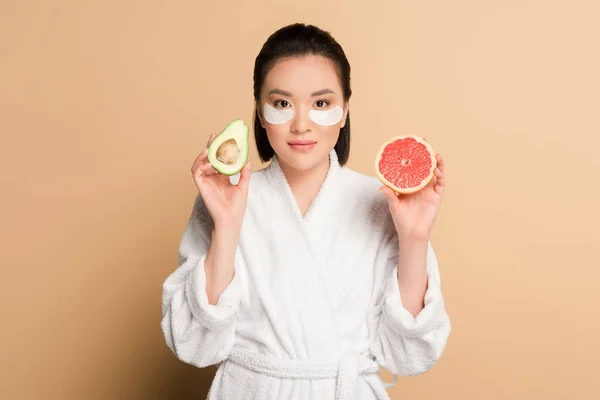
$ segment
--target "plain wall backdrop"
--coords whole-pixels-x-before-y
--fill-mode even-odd
[[[308,22],[330,31],[343,46],[352,65],[352,146],[349,167],[372,176],[375,152],[386,138],[408,131],[423,136],[445,157],[448,186],[432,238],[440,264],[442,287],[454,328],[441,361],[422,376],[402,377],[390,393],[392,399],[598,399],[600,346],[599,246],[600,206],[600,4],[595,1],[475,1],[283,1],[1,0],[0,4],[1,262],[1,398],[8,399],[204,399],[215,369],[201,370],[180,362],[167,348],[160,329],[162,281],[177,267],[177,250],[196,192],[189,168],[209,136],[236,117],[252,123],[252,70],[255,56],[270,33],[289,22]],[[253,141],[250,154],[254,170],[261,167]]]

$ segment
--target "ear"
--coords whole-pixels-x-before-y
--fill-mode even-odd
[[[349,106],[348,102],[345,102],[344,107],[344,111],[340,127],[342,128],[344,127],[346,123],[347,117],[349,110]]]

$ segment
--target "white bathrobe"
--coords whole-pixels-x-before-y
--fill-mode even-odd
[[[207,300],[204,262],[210,243],[213,223],[199,195],[179,246],[179,265],[165,280],[163,287],[161,326],[168,346],[181,361],[200,367],[219,364],[208,398],[213,399],[390,399],[378,372],[382,366],[395,375],[415,375],[429,370],[443,353],[450,331],[450,322],[445,310],[436,257],[430,243],[427,256],[428,280],[424,309],[415,318],[402,305],[397,278],[398,239],[385,198],[378,190],[381,185],[379,180],[340,166],[336,153],[332,150],[328,174],[317,196],[305,216],[301,214],[276,157],[265,169],[251,173],[247,209],[236,254],[234,278],[220,296],[216,305],[210,305]]]

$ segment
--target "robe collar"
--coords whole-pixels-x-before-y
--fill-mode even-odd
[[[265,172],[267,176],[276,189],[281,191],[284,198],[290,210],[299,221],[309,224],[321,220],[326,219],[335,203],[340,199],[335,195],[339,193],[338,186],[339,188],[338,176],[341,169],[336,151],[333,149],[329,154],[330,163],[327,175],[316,196],[303,217],[297,203],[290,186],[281,167],[277,154],[274,155],[271,162],[267,167]]]

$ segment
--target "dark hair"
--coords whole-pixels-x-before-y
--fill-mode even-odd
[[[350,65],[341,46],[329,33],[313,25],[295,23],[279,29],[268,38],[255,60],[254,71],[254,97],[255,101],[254,122],[254,134],[258,152],[260,157],[263,162],[270,160],[274,154],[274,150],[268,140],[265,128],[261,127],[257,106],[260,99],[260,94],[266,75],[276,62],[284,58],[296,56],[315,55],[330,59],[334,64],[342,88],[344,100],[348,101],[351,95],[350,80]],[[340,129],[339,137],[335,147],[340,165],[344,165],[348,160],[350,148],[350,113],[348,112],[344,127]]]

